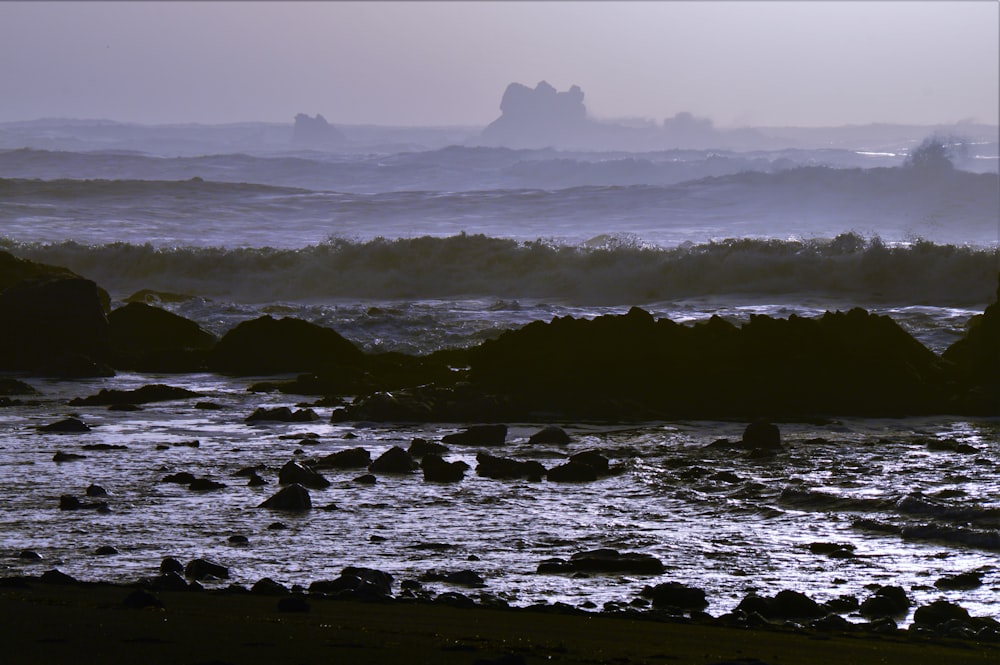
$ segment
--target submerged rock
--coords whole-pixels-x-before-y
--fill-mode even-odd
[[[136,405],[164,401],[181,400],[199,397],[199,393],[182,388],[159,384],[150,384],[134,390],[101,389],[97,394],[82,398],[76,398],[69,401],[69,406],[118,405]]]
[[[79,418],[70,417],[50,424],[38,427],[37,431],[45,433],[83,433],[90,432],[91,428]]]

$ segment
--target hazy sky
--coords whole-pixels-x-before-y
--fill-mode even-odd
[[[291,122],[296,113],[322,113],[330,122],[405,125],[484,125],[497,117],[503,89],[512,81],[532,86],[544,79],[560,90],[581,85],[590,114],[599,118],[635,117],[661,120],[684,110],[713,119],[719,126],[832,125],[884,122],[928,124],[969,120],[998,123],[1000,3],[995,0],[949,1],[828,2],[802,1],[576,2],[28,2],[0,2],[0,121],[55,117],[100,118],[147,123],[266,121]]]

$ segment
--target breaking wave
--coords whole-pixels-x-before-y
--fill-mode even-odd
[[[752,296],[814,295],[863,302],[898,302],[940,305],[981,305],[994,301],[1000,249],[933,244],[927,240],[892,246],[851,232],[830,239],[801,240],[733,239],[669,248],[650,246],[628,236],[606,236],[580,246],[462,234],[448,237],[381,238],[365,241],[336,239],[300,249],[195,247],[161,248],[146,244],[21,243],[0,239],[0,248],[24,258],[67,267],[120,295],[148,289],[248,302],[336,299],[426,299],[468,297],[535,298],[594,305],[637,304],[719,295]]]

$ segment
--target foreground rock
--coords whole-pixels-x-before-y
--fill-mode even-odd
[[[50,276],[20,281],[0,291],[0,370],[18,370],[69,378],[112,375],[108,362],[111,357],[110,328],[102,304],[101,293],[94,282],[78,277]]]

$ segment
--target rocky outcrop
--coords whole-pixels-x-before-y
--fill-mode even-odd
[[[959,410],[986,415],[1000,415],[1000,275],[998,275],[997,300],[981,314],[974,317],[969,321],[966,335],[954,343],[943,354],[943,359],[952,364],[958,379],[970,389],[958,397]]]
[[[579,144],[592,124],[586,117],[586,109],[583,103],[584,95],[581,89],[574,85],[566,92],[559,92],[547,82],[541,81],[532,89],[520,83],[511,83],[504,92],[500,106],[502,115],[483,130],[482,139],[487,143],[519,148],[552,147]]]
[[[188,372],[197,371],[204,368],[208,350],[212,348],[217,341],[216,337],[203,329],[196,323],[160,308],[137,302],[131,302],[112,311],[108,316],[114,367],[121,369],[158,372]]]
[[[322,114],[317,114],[314,118],[302,113],[295,115],[292,139],[292,144],[299,148],[320,150],[338,147],[345,143],[345,138],[342,132],[335,127],[329,124]]]
[[[275,319],[270,316],[265,316],[241,323],[226,333],[209,354],[208,361],[209,367],[215,371],[236,375],[273,374],[310,371],[319,368],[357,366],[362,360],[363,354],[356,346],[333,330],[291,317]]]
[[[939,409],[945,396],[941,361],[887,316],[872,315],[862,309],[827,313],[819,318],[754,316],[740,328],[717,317],[692,327],[653,317],[637,307],[623,315],[609,315],[590,320],[561,317],[548,323],[536,322],[483,343],[470,351],[471,379],[486,392],[517,395],[528,410],[592,418],[690,417],[825,414],[898,415],[926,413]]]
[[[21,370],[70,378],[113,374],[107,364],[111,357],[110,330],[97,285],[92,281],[76,277],[51,276],[17,282],[0,292],[0,370]]]

